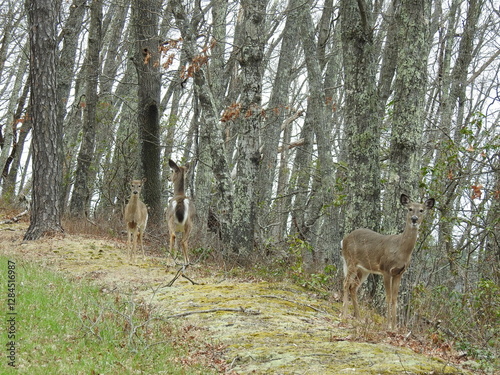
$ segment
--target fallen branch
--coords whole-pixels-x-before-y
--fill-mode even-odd
[[[251,315],[257,315],[262,314],[258,311],[257,311],[241,307],[239,308],[217,308],[206,310],[190,311],[182,313],[172,315],[164,317],[167,319],[173,318],[184,317],[189,315],[198,314],[217,312],[232,312],[243,313]]]
[[[27,210],[26,210],[15,216],[10,219],[5,220],[0,222],[0,224],[11,224],[16,223],[20,220],[19,218],[28,214],[29,212],[28,208]]]
[[[171,287],[176,280],[181,276],[185,278],[191,282],[193,286],[194,285],[200,285],[189,278],[189,277],[184,274],[184,270],[189,266],[187,265],[182,265],[182,266],[177,272],[173,279],[167,284],[167,287]]]
[[[317,312],[323,313],[325,314],[329,314],[329,313],[323,310],[317,308],[313,306],[288,299],[283,297],[271,295],[263,295],[260,297],[267,298],[280,299],[294,304],[309,308]]]

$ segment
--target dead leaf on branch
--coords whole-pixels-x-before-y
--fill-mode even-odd
[[[227,122],[233,120],[234,120],[240,116],[241,107],[241,103],[234,103],[225,109],[220,120],[222,122]]]
[[[479,184],[480,185],[472,185],[471,188],[473,191],[471,197],[473,199],[479,199],[482,197],[482,193],[483,185]]]

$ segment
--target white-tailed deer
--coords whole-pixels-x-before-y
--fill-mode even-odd
[[[148,218],[148,213],[147,206],[141,201],[140,196],[142,186],[146,179],[140,180],[132,180],[130,184],[131,188],[131,197],[125,208],[124,217],[127,226],[128,238],[128,252],[130,261],[135,260],[137,244],[137,240],[139,237],[143,258],[145,255],[143,244],[143,236],[146,229]]]
[[[433,208],[435,201],[432,197],[423,204],[410,202],[410,198],[403,193],[400,198],[401,204],[407,208],[406,225],[402,234],[394,235],[383,235],[368,229],[357,229],[345,236],[342,242],[342,255],[344,264],[343,309],[342,315],[346,318],[348,310],[349,295],[352,300],[354,308],[354,316],[359,319],[359,310],[357,296],[358,289],[370,273],[380,274],[383,276],[386,295],[388,327],[395,328],[397,319],[397,299],[402,275],[409,265],[411,257],[416,241],[419,227],[427,210]]]
[[[179,166],[169,158],[169,165],[173,171],[171,178],[174,185],[174,195],[169,201],[168,205],[165,210],[166,217],[168,225],[170,237],[170,251],[172,255],[175,245],[176,235],[177,231],[182,233],[182,238],[181,242],[185,265],[189,265],[188,244],[189,236],[193,226],[193,219],[195,211],[194,205],[191,199],[186,196],[184,187],[185,181],[185,175],[188,168],[187,166]]]

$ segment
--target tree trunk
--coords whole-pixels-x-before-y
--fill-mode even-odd
[[[18,100],[17,108],[13,116],[15,126],[17,131],[17,124],[22,123],[18,134],[15,134],[12,150],[3,172],[8,176],[4,176],[2,192],[2,198],[8,200],[12,201],[15,191],[18,171],[23,155],[23,151],[26,138],[32,127],[32,120],[27,116],[22,117],[23,111],[29,112],[29,109],[25,108],[28,97],[30,85],[30,79],[28,75],[28,79],[26,82],[22,93]],[[27,69],[27,63],[22,68]]]
[[[297,1],[291,1],[288,6],[287,20],[284,27],[279,60],[273,85],[273,89],[266,113],[266,118],[262,133],[262,142],[261,151],[262,157],[259,167],[257,186],[257,199],[259,210],[258,217],[265,229],[263,235],[266,241],[270,240],[271,233],[275,234],[271,237],[276,241],[281,241],[283,237],[283,231],[270,230],[279,226],[270,227],[273,223],[281,221],[279,213],[286,208],[280,205],[284,200],[279,200],[277,204],[271,205],[272,191],[276,173],[277,159],[277,150],[279,145],[281,130],[290,131],[291,123],[286,130],[281,128],[288,111],[286,109],[289,103],[289,98],[290,85],[293,78],[292,69],[296,54],[298,27],[298,20]],[[283,149],[282,156],[286,155],[287,151]]]
[[[158,27],[158,13],[161,3],[157,0],[139,0],[132,5],[135,30],[136,47],[135,62],[138,78],[138,113],[139,135],[141,147],[141,168],[143,175],[147,180],[144,193],[144,202],[148,205],[151,223],[155,226],[160,226],[162,219],[161,184],[160,179],[161,164],[160,156],[160,126],[161,78]]]
[[[49,0],[27,0],[30,36],[30,50],[31,104],[33,124],[33,184],[31,208],[31,220],[30,225],[24,237],[25,240],[34,240],[46,235],[62,232],[60,191],[62,178],[61,172],[62,140],[62,130],[61,123],[57,121],[57,53],[56,30],[58,11],[55,1]]]
[[[90,178],[91,173],[90,168],[94,157],[95,149],[95,143],[97,128],[97,112],[98,96],[97,91],[100,66],[99,60],[101,39],[102,7],[102,0],[92,0],[91,9],[91,17],[86,64],[87,72],[86,83],[85,106],[82,141],[77,159],[77,165],[75,176],[74,188],[70,204],[70,214],[77,217],[89,217],[88,211],[92,192],[91,191],[92,182]]]
[[[462,137],[461,130],[463,125],[462,121],[457,121],[455,135],[453,138],[453,117],[455,110],[460,116],[466,101],[466,93],[468,69],[473,57],[474,45],[474,38],[481,10],[480,1],[476,0],[469,0],[468,5],[467,16],[464,24],[462,36],[460,40],[457,59],[450,75],[448,71],[443,72],[443,79],[449,83],[449,87],[445,87],[440,109],[441,115],[442,138],[437,152],[435,165],[442,170],[442,174],[437,174],[431,190],[441,193],[446,192],[440,201],[439,242],[444,248],[443,252],[447,253],[451,274],[457,274],[457,260],[460,256],[453,244],[454,208],[458,196],[457,189],[460,185],[460,179],[462,175],[462,168],[461,163],[455,156]],[[450,38],[454,34],[453,29],[449,31]]]
[[[79,35],[83,24],[83,20],[87,7],[87,0],[74,0],[70,8],[70,12],[62,33],[62,47],[59,59],[58,70],[58,75],[60,79],[58,81],[58,121],[64,123],[67,111],[67,106],[71,88],[72,81],[74,80],[74,73],[75,59],[79,42]]]
[[[380,182],[379,147],[380,139],[379,120],[377,114],[377,107],[378,101],[375,84],[375,66],[373,46],[373,21],[370,17],[371,11],[366,0],[341,0],[340,5],[341,31],[346,99],[345,108],[345,134],[347,166],[348,170],[346,183],[347,199],[345,231],[349,232],[356,228],[365,227],[375,230],[379,230],[380,218]]]
[[[309,88],[309,93],[306,120],[311,122],[313,127],[317,146],[318,159],[314,173],[312,192],[306,215],[303,231],[307,232],[306,239],[313,247],[313,251],[304,253],[306,267],[315,272],[323,268],[325,259],[325,251],[329,245],[318,240],[318,232],[325,212],[323,208],[333,203],[333,164],[330,139],[332,127],[332,123],[327,120],[325,91],[323,86],[320,59],[318,53],[319,49],[315,41],[315,30],[309,7],[305,6],[302,10],[300,35],[306,63]]]
[[[391,131],[391,142],[389,154],[389,173],[384,200],[384,234],[395,233],[404,227],[405,212],[399,208],[399,197],[404,193],[417,200],[421,198],[417,194],[421,175],[420,170],[422,151],[423,132],[425,117],[425,100],[427,77],[427,57],[429,52],[427,40],[428,26],[426,19],[426,2],[410,0],[401,0],[401,4],[396,14],[398,55],[397,56],[394,102],[394,107]]]
[[[380,226],[380,122],[377,112],[379,100],[377,94],[375,80],[376,73],[374,51],[372,10],[366,0],[340,0],[340,13],[342,49],[344,71],[345,109],[344,131],[345,135],[345,153],[347,168],[347,173],[345,185],[346,199],[344,231],[348,233],[357,228],[363,227],[378,231]],[[370,276],[368,286],[372,298],[376,297],[377,283]]]
[[[256,180],[258,168],[260,162],[259,141],[258,135],[262,122],[262,83],[264,47],[265,40],[263,35],[267,0],[243,0],[241,4],[243,12],[243,20],[244,38],[239,61],[242,71],[241,114],[238,120],[238,140],[236,161],[238,166],[234,184],[235,188],[233,207],[233,224],[232,247],[234,252],[239,255],[241,260],[245,262],[253,251],[254,245],[254,237],[256,225]]]
[[[394,234],[404,227],[406,213],[399,203],[399,198],[403,192],[416,200],[421,198],[418,193],[421,174],[420,170],[423,153],[423,133],[425,118],[425,100],[427,80],[427,58],[429,54],[427,12],[426,2],[410,0],[401,0],[401,5],[396,13],[398,54],[394,87],[394,107],[391,131],[391,143],[389,153],[389,173],[384,200],[384,217],[383,230],[384,234]],[[415,268],[410,266],[402,280],[400,291],[400,300],[401,310],[406,310],[409,302],[411,283],[410,281],[415,273]]]
[[[22,122],[21,116],[25,108],[29,90],[29,82],[24,83],[24,89],[20,90],[25,79],[25,75],[28,64],[28,60],[27,55],[23,55],[22,59],[19,63],[19,68],[17,72],[13,88],[14,95],[10,98],[7,111],[7,116],[8,124],[4,134],[2,151],[0,157],[0,166],[2,168],[2,174],[0,178],[2,183],[2,199],[12,202],[15,194],[15,178],[13,181],[10,171],[11,166],[15,159],[20,160],[22,152],[22,144],[20,149],[18,141],[21,136],[20,131],[18,135],[18,127],[21,122],[26,123],[26,118]],[[31,122],[27,121],[28,125]]]

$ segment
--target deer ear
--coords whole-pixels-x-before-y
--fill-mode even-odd
[[[429,209],[433,208],[435,203],[435,199],[433,198],[429,198],[425,203],[425,204],[427,208],[428,209]]]
[[[179,169],[179,168],[175,162],[173,160],[169,159],[169,165],[173,170],[178,171]]]
[[[410,199],[406,194],[402,194],[400,198],[400,203],[404,206],[408,205],[410,203]]]
[[[143,178],[142,181],[142,183],[145,183],[147,180],[147,178]]]

